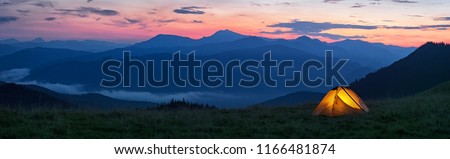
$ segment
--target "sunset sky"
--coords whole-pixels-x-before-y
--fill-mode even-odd
[[[45,40],[90,39],[132,43],[148,39],[158,34],[173,34],[195,38],[212,35],[216,30],[229,29],[242,34],[278,38],[290,39],[305,35],[329,42],[346,39],[358,39],[366,41],[405,46],[418,46],[428,41],[450,42],[450,2],[446,0],[315,0],[276,1],[272,0],[261,1],[231,0],[212,1],[202,0],[126,0],[121,1],[105,0],[53,0],[49,1],[33,0],[0,0],[0,39],[15,38],[21,40],[29,40],[42,36]]]

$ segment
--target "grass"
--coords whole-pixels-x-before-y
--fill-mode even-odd
[[[332,117],[334,118],[311,116],[310,114],[316,105],[311,104],[288,107],[264,108],[225,109],[175,110],[136,110],[103,112],[99,111],[67,110],[24,110],[0,109],[0,138],[136,138],[140,139],[145,138],[442,138],[446,139],[450,138],[450,92],[437,89],[427,91],[418,95],[399,99],[390,99],[366,102],[370,110],[367,114],[354,116]]]

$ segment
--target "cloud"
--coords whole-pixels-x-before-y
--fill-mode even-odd
[[[201,20],[193,20],[192,23],[203,23],[203,21]]]
[[[447,28],[450,28],[450,24],[445,24],[443,25],[429,25],[413,26],[380,26],[380,28],[393,29],[400,29],[413,30],[430,29],[447,30]]]
[[[91,7],[78,7],[80,8],[72,9],[56,9],[57,12],[53,14],[68,15],[83,17],[88,17],[89,14],[95,14],[103,16],[116,16],[120,14],[118,11],[109,9],[103,9]]]
[[[175,19],[161,19],[157,20],[157,22],[162,23],[167,23],[176,22],[179,20]]]
[[[13,69],[0,72],[0,81],[13,82],[18,81],[24,78],[30,74],[30,69],[26,68],[17,68]]]
[[[107,25],[111,25],[119,27],[127,27],[131,26],[135,24],[139,24],[143,30],[144,29],[148,26],[144,23],[140,23],[143,21],[139,19],[133,19],[125,17],[123,20],[112,20],[113,23],[112,24],[108,24],[106,23]]]
[[[8,23],[11,22],[16,21],[20,18],[17,17],[11,16],[0,16],[0,24]]]
[[[450,21],[450,17],[437,17],[432,20],[439,21]]]
[[[278,29],[276,30],[271,32],[269,31],[262,31],[259,33],[268,34],[280,34],[293,33],[292,31],[283,31]]]
[[[352,6],[350,7],[353,8],[361,8],[367,6],[365,5],[360,3],[356,3]]]
[[[37,85],[51,90],[59,93],[70,94],[85,94],[88,93],[84,91],[84,86],[80,84],[67,84],[53,83],[49,83],[34,81],[27,81],[25,82],[18,82],[18,84],[31,85]]]
[[[48,17],[43,20],[50,21],[56,20],[56,18],[54,17]]]
[[[172,11],[178,14],[204,14],[205,12],[200,9],[206,9],[206,7],[190,6],[188,7],[181,7],[180,9],[176,9]]]
[[[406,16],[414,17],[418,17],[419,18],[424,16],[421,15],[413,15],[409,14]]]
[[[253,6],[270,6],[270,4],[266,3],[260,3],[254,2],[250,2],[250,5]]]
[[[54,6],[52,2],[48,1],[39,1],[37,2],[31,3],[31,5],[44,8],[49,7],[53,8]]]
[[[22,3],[28,2],[31,0],[8,0],[10,1],[0,2],[0,7],[5,6],[12,5],[16,5]]]
[[[87,0],[87,3],[89,3],[93,1],[94,0]]]
[[[132,19],[124,17],[126,18],[124,18],[128,23],[133,24],[141,22],[141,20],[137,19]]]
[[[276,3],[276,5],[294,5],[297,3],[286,2],[282,2],[280,3]]]
[[[339,35],[335,34],[323,33],[311,33],[308,35],[315,36],[319,36],[328,38],[333,40],[348,39],[355,39],[368,38],[365,36],[357,35],[351,36]]]
[[[21,10],[19,9],[17,10],[15,10],[23,15],[28,15],[28,13],[32,12],[29,10]]]
[[[323,0],[324,3],[337,3],[342,1],[344,0]]]
[[[266,3],[250,2],[250,5],[253,6],[259,6],[257,7],[268,6],[276,5],[283,6],[288,6],[295,5],[295,3],[289,2],[284,2],[270,3],[272,4]]]
[[[392,0],[393,2],[400,3],[419,3],[417,1],[403,0]]]
[[[385,29],[394,29],[415,30],[432,29],[443,30],[447,30],[450,28],[450,24],[436,25],[407,26],[399,26],[377,25],[363,25],[345,24],[341,24],[326,22],[322,22],[322,23],[307,21],[294,20],[290,22],[282,22],[266,26],[268,27],[283,28],[290,30],[284,30],[278,29],[274,31],[262,31],[259,33],[268,34],[293,34],[302,35],[319,36],[329,38],[335,40],[353,38],[367,38],[361,35],[349,36],[335,34],[325,33],[324,31],[335,29],[360,29],[367,30],[380,29],[378,28]],[[393,22],[388,20],[383,20],[386,22]],[[364,22],[363,20],[359,22]]]
[[[421,27],[419,26],[380,26],[380,28],[391,29],[403,29],[408,30],[421,29]]]
[[[378,28],[376,27],[378,26],[363,25],[343,24],[339,24],[327,22],[321,23],[307,21],[293,20],[293,21],[285,23],[279,23],[271,25],[268,25],[268,27],[287,28],[291,29],[293,33],[307,34],[312,33],[316,33],[332,29],[359,29],[370,30]]]

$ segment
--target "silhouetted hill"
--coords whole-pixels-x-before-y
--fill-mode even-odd
[[[402,59],[385,68],[383,68],[373,73],[369,74],[364,78],[351,84],[351,88],[363,97],[370,98],[397,97],[411,95],[423,91],[443,82],[450,80],[450,45],[442,43],[436,43],[428,42],[422,46],[405,58]]]
[[[0,57],[0,70],[7,70],[15,68],[32,68],[36,67],[50,64],[52,62],[62,62],[61,60],[67,59],[82,55],[91,54],[90,52],[72,50],[68,49],[64,49],[44,48],[36,47],[38,48],[25,49],[12,54]]]
[[[10,45],[4,44],[0,44],[0,56],[8,55],[20,50],[22,48],[12,46]]]
[[[152,107],[156,105],[155,103],[147,102],[126,101],[122,100],[115,99],[98,94],[94,93],[85,94],[77,95],[63,94],[55,92],[51,90],[39,86],[33,85],[20,85],[12,83],[6,83],[0,82],[0,107],[17,108],[17,107],[22,108],[30,109],[43,108],[69,108],[92,109],[108,110],[115,109],[145,108]]]
[[[414,48],[404,48],[396,46],[385,45],[380,43],[369,43],[364,41],[358,40],[344,40],[330,44],[336,46],[337,46],[346,50],[352,52],[352,56],[355,57],[354,59],[362,61],[368,65],[376,68],[378,66],[387,66],[391,64],[399,59],[406,57],[410,52],[414,51]]]
[[[34,85],[25,85],[23,86],[32,90],[38,91],[48,95],[65,101],[80,108],[91,109],[98,109],[105,110],[118,109],[141,108],[153,107],[157,103],[148,102],[130,101],[114,99],[97,93],[91,93],[76,95],[58,93],[43,87],[38,86]]]
[[[446,81],[446,82],[441,83],[436,86],[433,87],[423,92],[419,93],[419,95],[425,95],[423,96],[430,95],[446,95],[446,96],[450,95],[450,81]],[[449,104],[450,104],[450,103],[446,103]]]
[[[323,98],[325,94],[324,93],[312,92],[298,91],[300,92],[296,92],[292,93],[279,97],[269,100],[263,102],[255,105],[256,106],[270,107],[273,106],[293,106],[301,104],[310,103],[318,103]]]
[[[0,44],[14,44],[19,43],[21,42],[13,38],[8,38],[10,39],[6,39],[0,40]]]
[[[73,105],[65,101],[51,96],[41,92],[29,89],[21,85],[11,83],[8,83],[0,85],[0,107],[15,108],[33,109],[46,108],[66,108],[73,107]]]

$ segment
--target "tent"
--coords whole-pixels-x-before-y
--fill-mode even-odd
[[[369,110],[365,104],[359,96],[355,92],[350,89],[346,87],[338,86],[329,91],[314,110],[311,114],[316,116],[321,115],[333,117],[334,116],[339,116],[353,114],[367,113]]]

